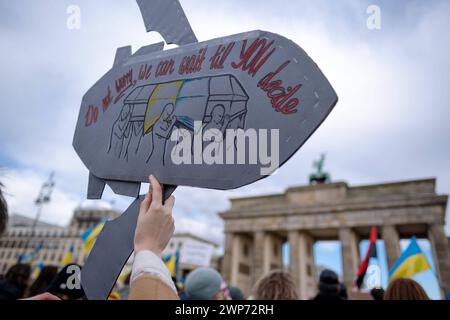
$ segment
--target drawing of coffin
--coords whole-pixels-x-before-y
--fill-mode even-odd
[[[129,105],[133,107],[132,121],[144,121],[144,134],[149,133],[160,116],[164,107],[168,104],[173,104],[175,109],[174,113],[177,117],[178,123],[188,129],[193,130],[193,122],[196,120],[206,122],[211,121],[211,111],[218,105],[224,108],[225,112],[230,118],[229,128],[235,129],[244,127],[245,115],[247,110],[246,105],[249,98],[235,77],[231,75],[224,75],[222,76],[204,77],[195,79],[181,80],[158,84],[151,84],[135,88],[125,99],[124,105]]]

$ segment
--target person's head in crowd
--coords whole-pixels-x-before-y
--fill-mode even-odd
[[[221,289],[222,277],[215,269],[202,267],[190,272],[185,281],[184,292],[187,299],[196,300],[213,300],[218,293],[219,293]]]
[[[39,275],[29,288],[27,296],[29,297],[38,295],[39,294],[46,292],[48,287],[50,284],[54,279],[58,273],[58,267],[54,266],[44,266],[39,274]]]
[[[338,275],[333,271],[328,269],[324,269],[321,273],[319,277],[318,289],[318,293],[314,299],[317,300],[342,300],[343,298],[341,295],[341,285],[339,282]]]
[[[382,301],[384,298],[384,296],[385,292],[383,288],[375,288],[371,289],[370,293],[374,300],[378,301]]]
[[[253,293],[253,298],[256,300],[295,300],[299,299],[297,289],[294,281],[292,277],[289,273],[279,270],[275,270],[270,272],[266,275],[259,279],[255,286]]]
[[[347,300],[348,298],[347,287],[342,283],[340,283],[339,288],[339,295],[343,300]]]
[[[50,293],[64,300],[74,300],[82,298],[84,296],[84,292],[81,287],[79,273],[81,270],[81,266],[77,264],[68,264],[59,272],[50,284],[47,290]]]
[[[6,201],[4,197],[2,189],[3,186],[0,182],[0,236],[2,235],[6,228],[7,223],[8,219],[8,210]]]
[[[338,276],[334,271],[328,269],[324,269],[321,273],[319,277],[319,281],[318,288],[320,293],[329,294],[338,294],[341,288],[340,285],[339,281]]]
[[[411,279],[402,278],[398,278],[390,282],[388,286],[384,295],[384,300],[430,300],[424,289],[415,281]]]
[[[230,287],[229,290],[230,295],[232,300],[245,300],[245,297],[242,291],[237,287]]]
[[[31,269],[30,265],[26,264],[15,264],[8,270],[5,276],[1,281],[0,286],[0,300],[14,300],[18,299],[23,298],[25,290],[28,284],[29,279],[31,274]]]

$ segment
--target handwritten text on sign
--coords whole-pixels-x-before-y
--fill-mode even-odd
[[[102,111],[106,112],[111,102],[117,103],[124,95],[127,90],[133,87],[140,81],[148,81],[153,74],[155,79],[171,75],[175,72],[180,75],[189,75],[202,72],[205,61],[209,61],[208,70],[220,70],[227,66],[246,73],[253,78],[257,77],[261,68],[267,63],[277,50],[273,40],[269,42],[266,38],[257,38],[253,41],[243,40],[239,49],[235,41],[225,45],[219,45],[207,60],[208,47],[200,48],[197,53],[185,56],[178,62],[171,58],[158,61],[154,66],[147,63],[140,65],[137,74],[137,79],[133,79],[135,75],[132,68],[117,78],[112,86],[116,89],[116,96],[114,97],[108,85],[105,96],[99,103],[102,107]],[[291,60],[286,60],[274,70],[262,76],[257,82],[257,87],[265,93],[275,111],[285,115],[297,113],[300,101],[297,96],[303,84],[286,84],[281,75],[282,71],[289,66]],[[97,122],[99,115],[99,108],[92,104],[87,107],[85,118],[85,127],[89,126]],[[228,61],[232,50],[240,49],[238,61]]]

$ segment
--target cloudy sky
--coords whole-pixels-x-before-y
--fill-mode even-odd
[[[330,0],[306,1],[251,1],[229,0],[221,2],[202,0],[183,0],[182,4],[200,41],[250,30],[261,29],[281,34],[295,41],[314,59],[333,85],[340,99],[331,115],[297,154],[273,176],[243,188],[227,192],[204,190],[182,187],[175,192],[177,202],[175,212],[177,229],[192,231],[218,242],[222,241],[222,223],[215,213],[227,209],[229,197],[277,192],[281,192],[289,186],[306,184],[312,161],[323,152],[327,153],[326,168],[334,181],[346,181],[352,185],[366,184],[432,177],[437,177],[437,193],[450,194],[450,171],[447,166],[450,153],[449,99],[450,41],[446,35],[450,29],[450,1],[382,1]],[[56,186],[52,203],[45,208],[42,218],[62,225],[68,222],[74,208],[81,203],[86,204],[85,197],[88,173],[73,150],[71,143],[82,94],[111,67],[117,46],[132,45],[134,51],[144,45],[161,40],[158,34],[146,32],[135,0],[107,1],[19,0],[0,3],[0,70],[0,154],[1,180],[5,184],[11,211],[30,216],[34,215],[33,203],[41,184],[51,171],[55,171]],[[374,4],[381,8],[381,30],[367,29],[367,7]],[[68,10],[69,5],[79,6],[81,14],[81,29],[67,29]],[[125,209],[132,200],[115,196],[108,190],[101,205]]]

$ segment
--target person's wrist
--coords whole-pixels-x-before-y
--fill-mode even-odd
[[[154,253],[155,255],[160,256],[162,252],[157,246],[150,244],[136,244],[135,247],[135,252],[136,254],[140,252],[141,251],[150,251]]]

